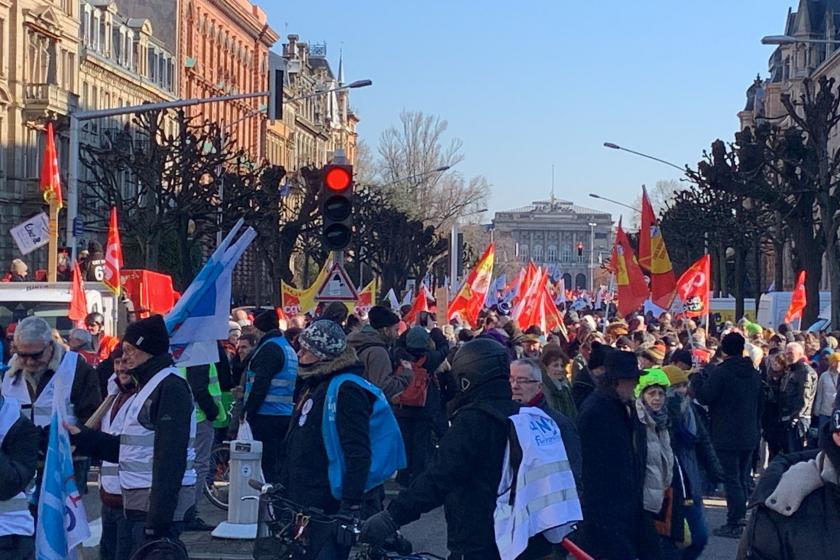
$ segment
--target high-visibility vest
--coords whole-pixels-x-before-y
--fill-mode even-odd
[[[123,404],[112,421],[110,408],[101,419],[101,431],[105,433],[117,436],[121,435],[127,414],[131,404],[137,395],[136,394],[129,397]],[[113,463],[103,460],[101,465],[100,474],[100,486],[106,493],[117,495],[122,494],[121,489],[119,475],[119,467],[118,463]]]
[[[219,382],[217,370],[215,364],[209,364],[209,379],[208,390],[216,405],[218,410],[216,418],[213,422],[215,427],[217,423],[221,424],[225,423],[227,419],[227,411],[224,406],[221,387]],[[195,408],[196,420],[199,423],[205,421],[207,418],[206,414],[196,402],[194,408]],[[186,379],[186,368],[180,367],[179,374],[182,378]]]
[[[29,510],[27,496],[23,491],[8,500],[0,501],[0,536],[17,535],[30,536],[34,534],[34,520]],[[4,441],[6,436],[13,426],[21,417],[21,407],[16,399],[6,396],[0,409],[0,446]]]
[[[293,411],[293,397],[298,367],[298,358],[293,348],[283,336],[276,336],[263,341],[259,345],[249,361],[249,365],[245,377],[245,403],[249,399],[256,374],[251,370],[250,365],[262,349],[269,344],[276,344],[284,352],[284,363],[282,368],[273,375],[267,395],[256,413],[260,415],[283,416],[291,416]]]
[[[61,367],[59,371],[55,372],[33,404],[26,381],[22,372],[17,375],[13,375],[8,372],[4,375],[1,389],[4,396],[14,398],[19,404],[23,413],[29,417],[36,426],[45,427],[50,426],[56,381],[61,371]],[[78,354],[71,351],[65,359],[73,360],[64,371],[66,378],[63,382],[67,388],[72,387],[75,378],[76,362],[79,358]],[[66,393],[66,409],[69,415],[68,421],[75,424],[74,408],[70,400],[70,392],[69,389]]]
[[[151,489],[154,458],[154,440],[155,432],[144,427],[138,419],[144,404],[162,381],[169,375],[178,375],[178,369],[169,367],[158,372],[139,392],[128,407],[120,437],[119,458],[119,476],[121,489]],[[187,465],[182,481],[182,486],[192,486],[196,484],[197,476],[194,466],[195,456],[194,442],[196,430],[195,412],[192,414],[190,424],[190,438],[186,452]]]

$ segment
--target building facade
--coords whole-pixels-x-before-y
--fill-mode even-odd
[[[600,267],[600,262],[608,257],[612,247],[613,227],[612,216],[608,213],[578,206],[568,201],[552,199],[545,201],[538,201],[524,207],[497,212],[493,220],[494,238],[503,243],[508,240],[514,247],[512,258],[522,266],[530,260],[540,266],[558,266],[568,289],[590,289]]]
[[[0,0],[0,233],[0,265],[5,272],[11,258],[18,256],[18,250],[8,232],[10,228],[45,208],[39,189],[39,174],[44,145],[44,126],[47,121],[55,121],[59,134],[57,140],[62,176],[66,178],[67,158],[66,116],[78,106],[79,82],[78,76],[79,58],[78,46],[79,24],[79,0]],[[25,257],[32,271],[46,265],[46,250],[39,250]]]

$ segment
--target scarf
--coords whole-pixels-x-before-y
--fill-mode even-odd
[[[653,420],[656,426],[657,430],[661,430],[666,428],[668,421],[668,416],[667,409],[664,405],[659,411],[655,411],[648,406],[645,402],[644,406],[648,414]]]

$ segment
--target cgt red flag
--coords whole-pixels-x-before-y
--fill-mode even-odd
[[[801,319],[802,313],[807,304],[807,299],[805,287],[806,275],[806,271],[802,270],[799,274],[797,280],[792,296],[791,302],[785,316],[784,320],[786,323],[790,323],[797,319]]]
[[[63,208],[63,202],[61,190],[58,160],[55,142],[53,124],[49,121],[46,128],[46,144],[41,167],[40,178],[40,189],[46,202],[49,203],[54,200],[59,208]]]
[[[665,309],[670,307],[674,299],[676,288],[676,279],[667,249],[651,203],[649,199],[645,188],[643,188],[641,222],[639,237],[639,254],[638,259],[639,265],[650,273],[651,285],[651,299],[654,304]]]
[[[402,320],[408,325],[412,325],[421,311],[429,311],[425,285],[421,285],[418,295],[415,298],[409,311]]]
[[[79,327],[83,326],[84,320],[87,314],[87,303],[81,274],[78,261],[74,261],[73,280],[71,288],[71,294],[70,309],[68,315],[69,318],[76,323]]]
[[[691,318],[705,316],[709,309],[710,276],[710,255],[705,255],[693,264],[682,274],[677,283],[677,292],[682,303],[684,316]]]
[[[121,271],[123,264],[123,259],[118,224],[117,212],[116,208],[112,208],[110,216],[106,249],[105,256],[104,277],[103,281],[118,297],[121,287]]]
[[[612,254],[612,266],[615,274],[618,296],[618,311],[621,316],[626,316],[638,310],[648,297],[649,293],[643,273],[637,262],[628,238],[621,225],[621,220],[617,226],[616,239]]]

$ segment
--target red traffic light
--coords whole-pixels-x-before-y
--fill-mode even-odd
[[[330,190],[338,192],[343,191],[350,187],[352,183],[352,168],[344,166],[328,166],[325,171],[324,180],[324,185]]]

